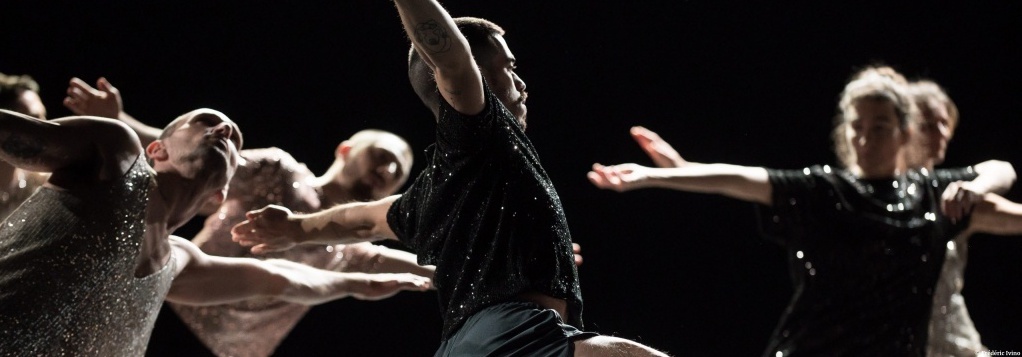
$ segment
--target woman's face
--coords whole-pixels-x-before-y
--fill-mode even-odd
[[[899,157],[902,148],[907,141],[908,135],[901,127],[893,104],[885,100],[873,99],[861,99],[855,103],[853,116],[848,122],[849,126],[846,135],[856,155],[857,163],[864,177],[889,177],[895,175],[899,167]]]
[[[952,134],[950,126],[951,118],[946,103],[934,98],[929,98],[924,102],[918,103],[920,110],[922,122],[920,126],[920,133],[922,137],[922,144],[925,151],[926,157],[934,165],[942,163],[945,157],[947,146]]]

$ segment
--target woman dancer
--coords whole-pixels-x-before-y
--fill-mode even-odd
[[[925,348],[933,291],[945,253],[947,239],[965,228],[938,214],[940,192],[954,181],[974,179],[974,168],[951,170],[907,170],[906,150],[914,134],[915,108],[903,85],[874,67],[861,72],[846,86],[840,102],[838,126],[843,127],[843,140],[854,153],[858,172],[818,165],[795,171],[717,164],[701,165],[684,161],[680,156],[661,159],[681,167],[657,169],[628,164],[606,167],[596,164],[588,178],[598,187],[623,191],[647,186],[719,194],[766,205],[761,211],[766,233],[787,249],[796,291],[769,343],[765,356],[814,355],[923,355]]]

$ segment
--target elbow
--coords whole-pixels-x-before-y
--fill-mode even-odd
[[[1016,182],[1017,175],[1013,166],[1011,163],[1004,161],[994,160],[990,160],[977,165],[975,168],[977,175],[984,176],[991,176],[996,182],[992,191],[1002,194],[1009,190],[1011,186]]]

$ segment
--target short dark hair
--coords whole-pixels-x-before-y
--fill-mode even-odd
[[[473,56],[480,66],[488,65],[496,51],[496,44],[493,39],[497,34],[502,36],[506,33],[500,26],[488,20],[471,17],[461,17],[453,19],[460,32],[466,38]],[[434,117],[438,117],[439,107],[437,87],[433,71],[426,63],[413,45],[409,51],[408,70],[408,75],[414,90],[421,100],[433,113]]]
[[[40,89],[39,85],[30,75],[7,75],[0,72],[0,108],[11,110],[15,110],[15,104],[23,91],[30,90],[39,93]]]

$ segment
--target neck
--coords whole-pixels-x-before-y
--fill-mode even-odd
[[[334,205],[348,202],[352,200],[349,188],[350,184],[344,180],[344,176],[341,174],[344,167],[343,160],[335,160],[329,169],[322,175],[313,180],[312,186],[322,192],[321,203],[321,207],[327,208]]]
[[[147,220],[147,226],[163,226],[167,235],[186,223],[197,214],[205,202],[204,189],[191,180],[172,173],[158,173],[155,178],[156,184],[151,193],[148,205]]]

